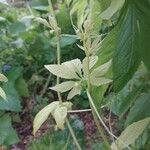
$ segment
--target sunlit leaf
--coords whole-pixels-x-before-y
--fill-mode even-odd
[[[81,91],[81,87],[79,85],[78,87],[74,87],[69,93],[67,97],[68,100],[72,99],[75,95],[80,95]]]
[[[63,107],[64,108],[65,106],[65,109],[70,110],[72,107],[72,103],[68,102],[59,103],[61,102],[58,101],[54,101],[56,102],[53,102],[42,109],[35,117],[33,124],[33,133],[34,135],[37,131],[45,121],[46,121],[50,114],[52,114],[54,117],[54,119],[56,115],[56,120],[58,120],[55,122],[59,124],[58,127],[60,126],[61,129],[62,126],[62,119],[60,124],[59,120],[60,121],[58,116],[57,115],[60,111],[59,110],[58,108],[58,110],[56,114],[54,113],[57,108]],[[60,114],[60,117],[64,118],[65,115],[64,114]],[[62,111],[61,113],[63,113]]]
[[[46,70],[47,69],[53,74],[59,77],[66,79],[71,79],[78,78],[78,77],[74,70],[73,69],[69,70],[71,69],[67,66],[65,65],[45,65]]]
[[[4,77],[4,75],[0,73],[0,81],[5,82],[9,81],[8,80],[6,77],[5,75]]]
[[[134,144],[135,140],[140,136],[149,124],[150,122],[150,118],[146,118],[146,119],[141,120],[132,124],[125,129],[121,134],[118,139],[119,140],[116,140],[113,144],[112,142],[111,148],[114,150],[122,150],[131,144]]]
[[[56,122],[58,128],[63,129],[64,129],[65,117],[66,119],[67,113],[67,108],[65,107],[59,107],[54,110],[54,115],[53,113],[54,117],[54,118]]]
[[[57,101],[53,102],[45,107],[39,112],[38,113],[35,117],[33,124],[33,132],[35,135],[36,132],[47,119],[51,112],[57,107],[58,107],[59,103],[60,102]]]
[[[72,108],[72,103],[70,102],[63,102],[62,105],[63,106],[67,108],[67,110],[71,110]]]
[[[6,100],[6,95],[3,89],[0,87],[0,96],[4,99]]]
[[[101,13],[101,17],[104,19],[109,19],[121,8],[125,1],[126,0],[112,0],[111,5],[110,3],[110,7],[108,7],[105,11]]]
[[[103,76],[107,73],[110,68],[111,64],[112,66],[112,61],[111,60],[109,61],[106,63],[105,63],[102,65],[98,67],[92,71],[91,76],[94,76],[99,77]]]
[[[89,57],[89,69],[90,69],[95,65],[98,60],[98,57],[96,56],[93,56]],[[87,57],[85,57],[83,61],[83,68],[84,76],[87,77],[88,71],[87,65],[88,61],[87,63]]]
[[[40,17],[36,17],[35,20],[36,21],[44,25],[45,25],[45,26],[50,28],[50,25],[47,21],[47,20]]]
[[[68,67],[70,71],[74,72],[80,76],[81,78],[82,71],[81,73],[82,65],[80,59],[76,59],[62,63],[62,65],[66,65]],[[76,78],[78,79],[80,77],[77,76]]]
[[[63,92],[61,93],[68,91],[72,88],[74,87],[75,83],[74,81],[67,81],[65,82],[64,82],[55,86],[50,88],[51,89],[59,92]]]

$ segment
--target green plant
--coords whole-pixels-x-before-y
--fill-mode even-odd
[[[29,99],[33,99],[36,104],[28,112],[29,116],[35,114],[39,111],[34,120],[34,134],[51,114],[56,123],[56,127],[62,130],[52,134],[58,134],[56,138],[51,138],[53,144],[58,143],[58,149],[63,146],[67,149],[75,149],[75,144],[78,149],[86,149],[79,140],[77,132],[72,126],[70,119],[67,114],[91,111],[102,140],[93,147],[95,149],[111,149],[118,150],[120,149],[149,150],[150,144],[149,140],[150,134],[149,126],[150,118],[150,112],[149,108],[150,102],[150,65],[149,60],[150,20],[150,4],[149,0],[78,0],[53,1],[41,0],[34,0],[27,2],[25,8],[19,8],[7,7],[10,5],[4,0],[0,1],[0,64],[1,72],[7,76],[8,82],[2,83],[0,90],[0,145],[4,145],[9,146],[19,141],[16,133],[12,126],[11,116],[22,114],[17,112],[23,112],[28,108],[22,108],[23,100]],[[66,147],[65,142],[60,143],[56,140],[67,131],[70,145]],[[49,148],[50,143],[46,144],[35,142],[32,147],[44,149]],[[112,112],[118,117],[119,121],[114,123],[113,117],[111,118]],[[0,82],[7,81],[6,77],[0,74]],[[107,111],[111,111],[108,115],[108,125],[105,121],[105,116]],[[104,114],[103,109],[108,109]],[[46,70],[50,70],[50,76]],[[48,86],[51,86],[50,89],[48,92]],[[5,130],[10,130],[10,132],[5,132]],[[122,132],[119,137],[120,130]],[[69,139],[71,135],[73,139]],[[44,137],[46,140],[50,138]]]
[[[72,2],[67,0],[67,5],[72,7],[70,13],[71,17],[71,21],[76,34],[81,44],[77,46],[84,51],[86,57],[84,58],[82,62],[78,59],[71,60],[60,64],[60,50],[59,41],[60,29],[57,25],[57,21],[53,17],[54,11],[49,11],[52,13],[52,17],[49,17],[49,23],[48,21],[38,17],[38,21],[50,28],[58,35],[58,39],[57,43],[58,45],[57,54],[58,60],[57,64],[48,65],[44,66],[53,74],[57,76],[57,85],[50,89],[57,91],[60,102],[61,107],[64,107],[62,102],[60,93],[70,91],[66,99],[70,100],[76,95],[81,93],[81,91],[86,91],[95,121],[107,148],[107,149],[111,149],[103,130],[99,124],[98,119],[106,131],[116,140],[111,146],[112,149],[125,149],[123,148],[131,149],[130,145],[135,143],[135,141],[143,132],[149,125],[150,120],[148,118],[137,122],[132,124],[126,128],[119,138],[116,137],[105,124],[99,112],[100,105],[102,105],[103,101],[99,102],[99,107],[96,107],[97,99],[98,99],[97,94],[98,93],[103,96],[108,86],[103,86],[104,84],[108,84],[113,81],[106,76],[112,77],[112,74],[104,75],[108,72],[111,65],[111,61],[108,61],[112,58],[112,69],[114,84],[113,82],[115,91],[119,92],[127,83],[131,79],[141,63],[142,60],[149,70],[149,64],[147,60],[147,56],[149,53],[148,49],[149,29],[148,30],[149,23],[148,19],[149,13],[149,9],[148,8],[149,4],[147,0],[144,1],[144,3],[140,1],[130,1],[132,2],[121,0],[123,1],[112,1],[109,7],[101,14],[101,18],[111,21],[111,17],[115,15],[117,11],[121,13],[118,18],[116,17],[114,22],[115,26],[106,37],[103,41],[102,36],[98,36],[98,32],[95,32],[94,28],[97,24],[93,22],[93,18],[92,5],[93,7],[92,2],[88,3],[86,0],[81,2],[77,1]],[[58,122],[65,123],[66,112],[69,111],[66,106],[63,110],[59,109],[58,116],[54,115],[55,111],[59,108],[54,108],[52,114],[56,121],[58,128],[59,126]],[[34,134],[48,116],[40,121],[43,115],[41,112],[45,110],[45,108],[40,112],[39,112],[35,118],[34,122],[34,126],[38,126],[38,128],[34,128]],[[141,128],[141,131],[138,135],[135,131],[135,134],[131,134],[128,130],[131,130],[132,126],[134,128]],[[133,141],[127,143],[126,136],[134,136]],[[124,113],[132,107],[130,102],[124,110],[120,109]],[[74,24],[73,20],[73,16],[76,12],[77,16],[77,25]],[[63,82],[59,85],[59,78],[68,79]],[[57,119],[60,114],[65,112],[65,117]],[[142,53],[143,48],[140,46],[144,44],[144,52]],[[103,87],[105,87],[103,91],[99,90]],[[50,4],[50,10],[53,10]],[[88,4],[89,10],[87,7]],[[110,52],[110,55],[107,54]],[[147,94],[147,98],[149,97]],[[131,108],[131,112],[133,111]],[[147,116],[149,116],[149,112]]]

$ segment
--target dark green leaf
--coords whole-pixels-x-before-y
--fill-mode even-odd
[[[15,83],[15,87],[17,91],[20,96],[26,96],[24,97],[29,96],[28,86],[25,80],[21,77],[17,79]]]
[[[13,34],[17,34],[18,36],[18,34],[26,31],[26,26],[22,23],[18,21],[19,22],[16,22],[10,25],[9,28],[11,33]]]
[[[114,52],[113,61],[114,84],[115,90],[118,91],[122,89],[129,80],[130,80],[137,69],[142,59],[144,62],[147,66],[149,69],[149,64],[148,57],[150,56],[149,53],[150,42],[149,41],[150,37],[149,30],[150,23],[149,18],[150,11],[149,7],[150,5],[148,1],[148,0],[141,1],[143,0],[136,1],[132,0],[134,1],[126,1],[124,7],[122,8],[118,22],[115,27],[104,40],[102,44],[102,52],[105,53],[109,51]],[[115,34],[113,39],[113,33]],[[99,50],[99,56],[101,52]]]
[[[148,90],[148,82],[147,82],[149,78],[148,79],[149,73],[141,71],[137,72],[134,76],[133,79],[129,81],[127,85],[115,96],[111,97],[112,102],[113,100],[112,107],[112,111],[120,117],[122,117],[129,109],[140,95],[143,92],[141,91],[146,91],[147,88]]]
[[[60,43],[62,48],[69,45],[74,44],[77,40],[76,36],[71,36],[67,35],[69,36],[61,36]]]
[[[0,118],[0,145],[4,145],[8,146],[16,143],[19,142],[19,138],[18,137],[15,130],[13,129],[11,124],[11,120],[10,116],[6,115],[5,115],[1,117]]]
[[[9,82],[3,84],[2,88],[3,88],[5,92],[7,97],[6,100],[7,101],[5,101],[0,98],[0,110],[5,110],[10,111],[19,112],[21,111],[20,98],[15,88],[14,87],[14,83],[13,83],[9,81]]]
[[[141,94],[141,95],[136,101],[134,105],[131,109],[129,113],[126,121],[126,125],[129,125],[133,123],[134,122],[141,120],[145,118],[150,117],[150,93],[143,93],[145,94]]]

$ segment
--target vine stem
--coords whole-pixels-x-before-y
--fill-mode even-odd
[[[68,119],[66,117],[66,123],[70,132],[75,143],[78,150],[82,150],[78,142],[73,130]]]
[[[88,90],[86,91],[87,93],[87,95],[92,106],[98,118],[107,132],[113,137],[117,140],[118,140],[125,146],[130,150],[132,149],[124,143],[124,142],[119,139],[118,138],[118,137],[114,135],[110,130],[109,132],[109,128],[108,128],[99,114],[95,105],[90,94]]]
[[[59,30],[57,30],[56,32],[55,30],[57,41],[57,64],[60,64],[61,63],[60,59],[61,61],[61,53],[60,55],[61,51],[60,44],[60,40],[61,34]],[[68,119],[66,117],[66,123],[69,130],[71,134],[75,144],[78,150],[82,150],[79,143],[78,142],[78,141],[72,128],[70,124]],[[51,0],[48,0],[49,6],[50,11],[54,18],[56,24],[58,24],[56,19],[55,14],[53,9]],[[62,100],[60,92],[57,92],[59,102],[60,102],[61,105],[62,101]],[[57,86],[59,84],[60,80],[59,76],[58,78],[57,76]]]

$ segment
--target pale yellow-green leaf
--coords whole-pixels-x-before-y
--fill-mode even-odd
[[[55,111],[55,107],[56,109],[59,105],[59,101],[54,101],[56,102],[53,102],[42,109],[35,117],[33,124],[33,131],[34,135],[36,132],[47,119],[50,114],[54,109]]]
[[[74,13],[75,14],[77,15],[77,24],[78,28],[82,28],[81,27],[84,21],[87,16],[88,12],[86,8],[87,8],[87,3],[88,5],[87,0],[81,0],[83,1],[79,0],[74,0],[72,4],[72,7],[70,13],[71,17]]]
[[[108,20],[109,19],[122,7],[125,1],[126,0],[112,0],[111,4],[110,5],[105,11],[101,13],[101,18]]]
[[[67,113],[67,108],[62,106],[59,107],[58,107],[54,110],[54,114],[53,115],[56,122],[58,128],[63,129],[64,129],[65,117],[66,119]]]
[[[68,100],[72,99],[74,96],[79,95],[80,95],[81,91],[81,87],[79,85],[78,87],[74,87],[68,94],[67,99]]]
[[[35,20],[36,21],[39,23],[40,23],[46,26],[47,27],[51,28],[50,24],[47,22],[47,20],[40,17],[36,17]]]
[[[101,41],[101,36],[99,36],[95,38],[92,43],[90,53],[92,54],[96,54],[96,52],[100,49]]]
[[[112,150],[122,150],[128,146],[132,144],[134,144],[135,140],[140,136],[147,127],[148,126],[150,122],[150,118],[146,118],[146,119],[141,120],[134,123],[128,126],[121,134],[118,139],[118,141],[117,139],[114,143],[113,142],[111,146]]]
[[[80,59],[75,59],[70,61],[65,62],[61,64],[67,66],[69,69],[69,71],[73,73],[74,72],[76,74],[76,79],[79,79],[79,77],[78,77],[79,74],[80,76],[82,75],[81,69],[82,69],[82,64],[81,62]],[[78,74],[78,75],[77,74]]]
[[[74,81],[68,81],[64,82],[55,86],[50,88],[51,89],[55,91],[63,93],[64,92],[68,91],[74,87],[75,83]]]
[[[98,77],[92,76],[90,79],[91,84],[97,86],[99,86],[113,82],[111,81],[113,80],[103,77]]]
[[[56,31],[59,29],[57,25],[57,22],[56,22],[54,17],[52,16],[48,16],[49,19],[49,23],[52,29]]]
[[[112,65],[112,61],[111,60],[106,63],[98,67],[92,71],[91,76],[100,77],[104,76],[108,71],[111,65]]]
[[[0,87],[0,96],[4,99],[6,100],[6,95],[3,89]]]
[[[7,77],[0,73],[0,81],[5,82],[9,81],[8,80]]]
[[[98,56],[92,56],[90,57],[89,58],[89,69],[90,69],[95,65],[98,60]],[[87,58],[86,56],[83,60],[83,65],[82,63],[83,67],[84,77],[86,78],[88,73],[87,62],[88,64],[87,59]]]
[[[63,102],[62,105],[63,106],[67,108],[67,110],[71,110],[72,109],[72,105],[74,105],[70,102]]]
[[[59,77],[66,79],[74,79],[78,78],[78,77],[74,70],[73,69],[69,69],[71,68],[66,65],[58,65],[52,64],[54,65],[45,65],[46,70],[47,69],[53,74]]]

